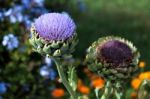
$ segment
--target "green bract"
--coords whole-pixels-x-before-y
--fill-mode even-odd
[[[137,66],[139,59],[139,54],[136,48],[137,47],[134,47],[132,43],[124,39],[119,37],[109,36],[108,37],[104,37],[99,39],[96,41],[88,48],[85,62],[86,62],[90,70],[94,71],[100,75],[101,76],[108,80],[115,81],[115,80],[120,81],[130,78],[137,69],[139,67]],[[106,56],[110,56],[111,57],[104,58],[99,54],[103,54],[100,49],[103,49],[106,55],[107,50],[108,50],[108,55]],[[128,60],[121,60],[121,58],[125,58],[123,57],[127,57]],[[127,55],[128,57],[129,55],[124,54],[127,53],[128,54],[130,51],[130,56],[128,59]],[[119,59],[120,57],[120,60],[113,60],[118,58]],[[110,43],[110,44],[107,43],[111,42]],[[105,49],[103,48],[107,48],[107,49]],[[127,48],[128,50],[128,51],[126,50]],[[124,55],[124,56],[122,55],[123,53]],[[123,52],[122,54],[120,53]],[[112,60],[110,59],[113,58]],[[115,62],[117,63],[112,63]],[[122,50],[121,48],[122,46]],[[118,49],[118,53],[117,51]],[[115,49],[117,50],[114,50]],[[111,56],[112,55],[114,56]]]
[[[37,52],[41,54],[48,55],[50,57],[64,57],[69,55],[73,52],[76,45],[78,41],[77,36],[77,35],[75,32],[73,36],[66,40],[52,41],[48,41],[40,37],[38,33],[37,33],[35,28],[33,24],[31,28],[31,33],[32,37],[29,40],[32,45],[33,45],[33,49]]]

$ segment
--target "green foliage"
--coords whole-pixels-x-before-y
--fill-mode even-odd
[[[80,11],[79,6],[80,6],[77,2],[77,0],[45,0],[44,5],[49,11],[61,12],[65,11],[69,13],[75,21],[77,25],[77,30],[79,41],[79,43],[76,48],[74,55],[79,58],[80,62],[82,62],[83,58],[87,49],[91,43],[100,37],[108,35],[115,35],[127,38],[135,44],[139,50],[141,54],[141,59],[146,61],[147,67],[144,69],[149,70],[150,60],[149,62],[150,56],[149,50],[150,48],[150,44],[149,40],[150,36],[150,21],[149,19],[150,15],[149,10],[150,12],[150,0],[89,0],[83,0],[86,6],[86,10],[83,12]],[[29,36],[30,36],[29,32],[23,23],[18,22],[14,23],[9,22],[8,16],[4,21],[0,22],[0,31],[1,35],[0,40],[1,45],[0,46],[0,82],[4,82],[8,83],[7,90],[6,94],[0,95],[5,99],[46,99],[52,97],[50,93],[52,88],[62,87],[62,84],[60,84],[56,81],[48,81],[38,73],[43,62],[43,56],[42,56],[35,52],[32,52],[32,49],[28,41]],[[13,33],[14,35],[18,37],[19,43],[18,47],[11,51],[6,48],[7,47],[2,45],[3,37],[9,33]],[[6,11],[17,4],[19,4],[22,2],[19,0],[0,0],[0,13],[3,8],[6,8]],[[74,81],[73,86],[75,90],[76,88],[76,75],[74,75],[74,71],[70,70],[68,74],[71,82]],[[89,79],[82,75],[82,72],[77,72],[84,70],[79,68],[76,71],[78,76],[80,75],[83,79],[87,85],[91,86],[90,85]],[[126,87],[127,91],[127,99],[129,98],[131,93],[133,90],[128,86]],[[30,19],[36,18],[40,15],[33,16],[36,14],[31,14],[27,13],[33,8],[24,12],[30,16]],[[24,91],[23,87],[28,85],[29,91]],[[96,94],[90,93],[89,97],[92,99]],[[68,93],[64,98],[67,99],[68,97]],[[95,90],[91,88],[91,91]],[[83,65],[82,63],[78,65]],[[87,97],[88,96],[82,96]]]

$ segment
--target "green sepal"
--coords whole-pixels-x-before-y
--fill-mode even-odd
[[[116,76],[119,78],[124,78],[125,76],[125,75],[121,73],[117,73]]]
[[[62,47],[59,49],[63,52],[64,52],[68,50],[69,48],[69,44],[67,43],[63,43]]]
[[[54,57],[58,57],[61,56],[61,51],[60,50],[56,50],[53,54]]]
[[[40,46],[41,47],[44,45],[41,40],[40,38],[36,39],[35,38],[36,45]]]
[[[37,45],[34,39],[35,38],[30,38],[32,39],[29,39],[30,44],[35,48],[37,47]]]
[[[53,41],[50,46],[53,48],[59,48],[59,41],[57,42]]]
[[[114,74],[118,73],[117,70],[113,69],[110,69],[110,72]]]
[[[49,45],[44,45],[43,50],[45,53],[50,54],[51,54],[51,46]]]

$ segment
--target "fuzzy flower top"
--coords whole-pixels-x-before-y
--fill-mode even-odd
[[[100,47],[97,48],[99,49],[97,55],[98,53],[98,57],[100,61],[105,61],[106,63],[110,63],[115,66],[126,64],[130,63],[132,61],[133,55],[131,50],[128,45],[127,45],[124,43],[117,40],[113,40],[109,41],[104,44]]]
[[[74,22],[70,17],[68,14],[60,13],[48,13],[43,15],[42,15],[37,19],[36,19],[34,24],[35,26],[35,28],[40,37],[41,37],[46,40],[52,41],[54,40],[56,41],[61,40],[65,40],[69,38],[75,33],[76,27],[75,23]]]

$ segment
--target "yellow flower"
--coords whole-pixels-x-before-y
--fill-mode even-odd
[[[131,83],[131,86],[135,89],[137,90],[139,87],[139,86],[144,79],[149,79],[150,81],[150,71],[146,71],[148,72],[143,72],[140,74],[139,74],[138,78],[134,78]]]
[[[139,67],[143,68],[144,66],[145,68],[146,63],[143,61],[142,61],[139,63]]]
[[[150,79],[150,71],[146,71],[148,72],[144,72],[139,75],[139,79],[143,80],[146,79]]]
[[[131,83],[131,85],[136,91],[139,87],[139,85],[140,85],[142,80],[138,78],[134,78]]]
[[[104,85],[105,81],[101,78],[97,78],[97,79],[92,80],[92,86],[95,88],[102,88]]]
[[[52,93],[51,93],[54,98],[59,98],[65,95],[64,89],[60,88],[57,88],[53,90]]]

